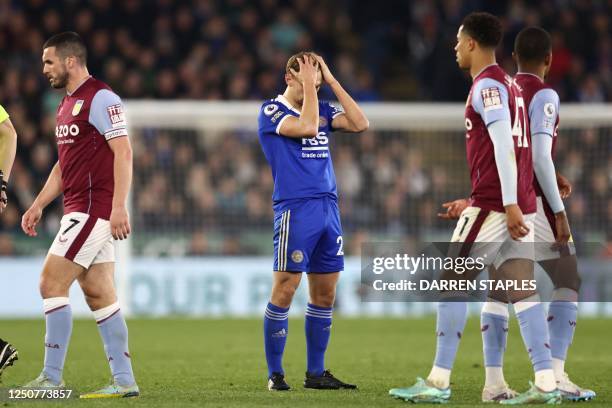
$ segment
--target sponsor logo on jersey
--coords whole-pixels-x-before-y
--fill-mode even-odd
[[[277,111],[271,119],[270,119],[272,123],[275,123],[278,119],[284,115],[284,112],[280,111]]]
[[[84,103],[84,100],[77,100],[74,105],[72,111],[72,116],[77,116],[80,112]]]
[[[70,125],[62,125],[56,126],[56,130],[55,133],[57,138],[60,138],[68,136],[75,136],[79,135],[80,130],[78,126],[76,124],[72,124]]]
[[[265,115],[267,116],[271,116],[272,114],[278,110],[279,106],[274,104],[270,104],[270,105],[265,106],[263,110]]]
[[[500,91],[498,87],[488,87],[490,88],[485,88],[481,90],[481,94],[485,111],[495,110],[503,108],[501,100]]]
[[[302,158],[329,158],[329,139],[327,136],[326,132],[318,132],[317,136],[310,138],[302,138]]]
[[[294,250],[291,255],[291,258],[294,263],[300,263],[302,262],[304,258],[303,253],[301,250]]]
[[[125,118],[123,110],[123,106],[120,104],[116,104],[107,107],[107,112],[111,123],[113,128],[118,127],[122,127],[126,125]]]

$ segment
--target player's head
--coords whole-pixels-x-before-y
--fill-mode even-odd
[[[457,62],[460,68],[465,69],[470,69],[475,54],[484,53],[494,53],[502,38],[502,26],[500,20],[494,15],[484,12],[474,12],[465,17],[457,33],[457,43],[455,47]]]
[[[520,31],[515,40],[513,56],[521,71],[525,69],[529,70],[534,69],[539,70],[543,68],[545,75],[548,71],[552,61],[552,42],[549,33],[545,30],[539,27],[527,27]]]
[[[300,69],[298,59],[302,59],[306,57],[314,58],[316,54],[311,51],[303,51],[291,56],[287,61],[285,75],[285,82],[292,92],[297,102],[303,102],[303,87],[299,80],[292,74],[291,69],[299,73]],[[315,85],[318,92],[322,83],[322,73],[320,67],[316,64],[318,68],[317,78]]]
[[[77,68],[82,68],[86,66],[87,53],[85,45],[80,36],[74,32],[64,32],[55,35],[48,39],[43,46],[43,74],[49,79],[50,83],[53,88],[62,88],[66,87],[71,73]]]

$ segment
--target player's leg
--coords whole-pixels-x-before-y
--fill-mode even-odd
[[[49,253],[45,261],[42,272],[39,287],[43,302],[46,326],[44,368],[39,377],[24,386],[34,388],[43,388],[60,387],[64,385],[62,375],[66,355],[72,329],[72,312],[69,300],[69,289],[73,282],[84,270],[83,266],[77,264],[63,257]]]
[[[305,331],[307,350],[307,369],[304,387],[318,389],[355,389],[355,385],[345,383],[333,376],[325,366],[325,354],[328,346],[331,333],[333,310],[340,271],[344,270],[343,238],[339,210],[336,201],[326,198],[318,201],[322,204],[320,214],[324,220],[324,228],[317,242],[313,243],[314,249],[311,255],[310,270],[308,274],[309,292],[309,301],[305,315]]]
[[[436,352],[432,368],[426,380],[419,377],[414,385],[404,388],[394,388],[389,391],[390,396],[412,402],[444,403],[448,401],[451,395],[450,380],[452,369],[458,348],[465,326],[467,318],[467,297],[462,293],[441,293],[437,308],[436,325]],[[470,256],[475,257],[473,245],[482,231],[484,225],[491,225],[491,213],[475,207],[468,207],[462,212],[452,236],[448,255],[453,257],[460,256]],[[452,271],[445,271],[441,279],[448,280],[455,280],[459,278],[471,280],[478,276],[478,271],[467,272],[462,276]]]
[[[509,317],[507,297],[505,291],[497,290],[493,290],[488,292],[488,298],[481,311],[481,330],[483,345],[483,352],[485,367],[485,384],[482,394],[482,402],[497,401],[512,398],[516,396],[516,392],[510,389],[504,378],[503,367],[503,359],[506,347],[508,331],[508,323]],[[498,272],[492,264],[489,269],[489,280],[499,280]]]
[[[550,342],[544,307],[535,289],[509,288],[507,292],[508,300],[512,302],[519,325],[522,338],[529,355],[535,375],[534,386],[526,392],[511,399],[502,401],[504,404],[533,403],[555,403],[562,399],[557,388],[552,367],[552,359],[550,351]],[[496,263],[501,279],[517,282],[534,279],[534,216],[525,215],[525,223],[530,227],[530,233],[519,242],[507,239]]]
[[[87,302],[94,315],[104,346],[105,353],[110,366],[113,382],[110,386],[99,391],[81,396],[83,398],[108,397],[112,396],[119,397],[128,397],[140,395],[133,373],[128,344],[128,329],[123,315],[118,304],[114,282],[114,255],[111,249],[107,247],[107,255],[103,258],[98,258],[96,262],[102,260],[108,261],[93,264],[86,272],[79,276],[78,280]]]
[[[596,395],[594,391],[580,387],[571,381],[565,370],[565,363],[569,347],[572,342],[576,327],[578,304],[578,297],[581,281],[578,271],[575,249],[571,241],[567,247],[559,249],[551,248],[556,239],[554,214],[541,198],[538,198],[538,210],[535,222],[536,259],[549,276],[555,287],[548,311],[548,322],[553,369],[558,387],[565,399],[576,401],[593,399]]]
[[[264,319],[264,340],[265,352],[268,369],[269,390],[288,390],[289,387],[284,380],[284,370],[282,365],[282,361],[288,333],[288,312],[294,295],[299,285],[302,274],[293,272],[275,271],[273,275],[273,284],[271,298],[266,308]]]

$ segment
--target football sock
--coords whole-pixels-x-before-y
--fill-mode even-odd
[[[505,381],[503,373],[503,359],[506,346],[508,327],[508,320],[509,316],[507,304],[492,299],[488,299],[483,306],[481,313],[481,328],[486,376],[485,382],[485,386],[497,386],[504,385]]]
[[[326,350],[328,345],[331,332],[332,318],[333,308],[318,306],[308,303],[305,315],[305,328],[307,352],[307,370],[310,374],[321,375],[325,369],[324,359]]]
[[[552,360],[549,342],[549,333],[543,306],[539,299],[539,295],[534,295],[513,304],[519,324],[522,337],[529,354],[535,373],[535,385],[544,392],[548,392],[556,389],[556,383],[552,366]]]
[[[68,297],[55,297],[42,300],[45,313],[46,329],[44,367],[43,372],[52,382],[59,385],[62,379],[62,373],[72,328],[72,313]]]
[[[131,386],[135,384],[131,363],[131,358],[128,348],[128,330],[125,320],[120,311],[118,303],[115,303],[111,305],[93,312],[101,336],[104,344],[105,351],[110,367],[112,375],[116,383],[122,386]]]
[[[569,346],[572,342],[576,326],[578,293],[572,289],[564,288],[558,288],[553,293],[552,300],[549,306],[548,319],[548,325],[550,337],[551,354],[553,358],[553,370],[558,381],[564,375],[564,363],[566,359]]]
[[[437,316],[436,339],[436,354],[434,362],[434,366],[427,379],[432,384],[436,387],[442,389],[448,388],[450,384],[450,375],[455,358],[459,342],[461,338],[465,325],[467,317],[467,302],[461,301],[454,302],[450,301],[440,301],[438,304]]]
[[[282,359],[288,333],[288,316],[289,308],[283,308],[268,302],[265,313],[264,320],[264,339],[265,351],[268,368],[268,376],[271,377],[274,372],[284,374],[282,366]]]

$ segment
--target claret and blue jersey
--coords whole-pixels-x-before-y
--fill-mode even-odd
[[[338,207],[336,180],[329,148],[333,119],[344,112],[327,102],[319,101],[319,125],[318,134],[311,138],[293,138],[283,136],[280,132],[282,123],[290,116],[299,117],[300,111],[293,107],[284,96],[280,95],[277,98],[264,102],[258,118],[259,138],[265,156],[270,165],[274,182],[273,203],[275,215],[274,224],[274,270],[281,271],[326,273],[340,271],[344,268],[342,232]]]

